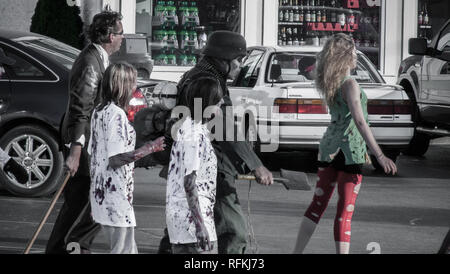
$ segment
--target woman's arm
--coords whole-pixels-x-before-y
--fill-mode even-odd
[[[374,137],[370,128],[366,122],[361,105],[361,99],[360,101],[361,93],[357,82],[353,79],[345,81],[342,87],[343,96],[350,110],[352,116],[358,129],[365,141],[373,155],[375,155],[377,160],[383,168],[386,173],[390,173],[395,174],[397,171],[396,165],[390,159],[385,156],[380,148],[377,143]]]
[[[130,152],[118,154],[113,156],[109,158],[109,166],[114,169],[115,169],[138,160],[152,153],[164,150],[165,146],[164,141],[164,137],[160,137],[154,141],[147,143],[140,148]]]
[[[210,242],[210,238],[207,230],[202,216],[198,198],[198,194],[197,189],[195,183],[196,179],[196,175],[195,170],[194,172],[184,177],[184,186],[187,198],[188,203],[196,230],[196,234],[198,245],[204,250],[211,250]]]

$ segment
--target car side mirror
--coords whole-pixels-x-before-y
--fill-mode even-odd
[[[273,81],[278,79],[281,75],[281,66],[278,64],[272,64],[270,72],[270,79],[268,79]]]
[[[428,46],[427,45],[427,40],[423,38],[410,38],[408,48],[409,54],[414,55],[426,55],[427,53]]]

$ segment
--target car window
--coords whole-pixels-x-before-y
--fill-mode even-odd
[[[35,61],[28,57],[16,51],[11,50],[8,48],[2,48],[7,56],[15,60],[15,63],[12,65],[5,65],[5,69],[8,73],[11,80],[54,80],[52,76],[40,65]]]
[[[71,69],[74,62],[80,52],[79,50],[68,45],[51,38],[22,37],[20,38],[14,39],[14,41],[34,50],[48,58],[52,60],[56,63],[64,65],[66,68]]]
[[[275,65],[281,67],[281,74],[278,78],[274,80],[274,83],[307,82],[313,82],[315,78],[315,63],[316,59],[315,54],[309,53],[278,53],[273,55],[271,63],[271,66]],[[374,67],[369,64],[370,61],[362,55],[358,54],[357,68],[352,71],[352,76],[358,83],[377,83],[382,82],[381,76],[377,75]],[[269,76],[272,68],[270,66],[268,73]],[[267,82],[273,82],[269,79],[266,79]]]
[[[256,83],[262,62],[264,51],[258,49],[254,49],[249,52],[246,57],[242,60],[241,70],[233,85],[239,87],[253,87]]]

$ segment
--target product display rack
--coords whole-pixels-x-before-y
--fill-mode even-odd
[[[379,54],[380,28],[379,24],[380,12],[380,6],[370,6],[366,0],[280,0],[278,12],[278,45],[283,46],[303,46],[307,45],[318,46],[323,46],[326,40],[335,33],[343,32],[352,36],[358,49],[365,53],[377,67],[379,62]]]
[[[152,40],[151,45],[152,55],[156,66],[194,66],[200,57],[202,49],[206,44],[207,38],[210,33],[216,30],[225,29],[236,31],[235,26],[240,24],[239,9],[240,0],[229,0],[225,1],[217,0],[153,0],[152,33]]]

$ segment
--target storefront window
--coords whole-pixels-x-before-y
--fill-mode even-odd
[[[418,35],[419,37],[428,39],[430,41],[437,33],[442,27],[447,20],[449,20],[450,8],[450,4],[448,0],[432,0],[434,1],[426,0],[419,0],[418,3],[419,4],[418,11]]]
[[[165,66],[192,66],[196,64],[202,49],[205,45],[209,34],[214,31],[219,30],[228,30],[236,32],[240,32],[240,0],[174,0],[170,1],[152,0],[136,0],[136,8],[137,12],[136,21],[136,32],[146,33],[149,38],[152,57],[156,65]]]
[[[380,36],[380,15],[381,13],[380,0],[279,0],[279,22],[278,45],[283,46],[323,46],[326,40],[335,33],[343,32],[352,36],[358,49],[368,56],[371,61],[379,68]]]

